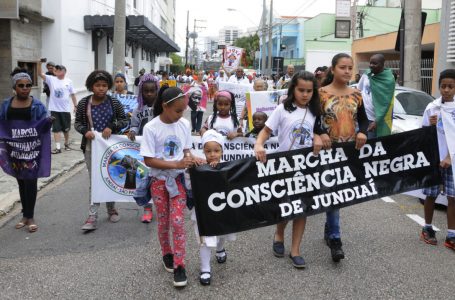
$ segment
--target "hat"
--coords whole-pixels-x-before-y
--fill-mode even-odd
[[[66,67],[62,65],[57,65],[56,64],[55,69],[60,70],[62,70],[67,71]]]
[[[46,63],[46,66],[51,66],[55,67],[55,63],[51,61],[50,61]]]
[[[223,141],[224,139],[222,135],[216,131],[212,129],[210,129],[205,132],[202,137],[202,146],[209,142],[215,142],[222,146],[223,146]]]

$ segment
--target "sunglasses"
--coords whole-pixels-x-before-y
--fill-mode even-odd
[[[23,89],[24,88],[31,88],[32,86],[32,84],[17,84],[16,86],[19,88]]]

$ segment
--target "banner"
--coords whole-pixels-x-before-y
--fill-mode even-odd
[[[253,89],[252,85],[246,84],[241,84],[225,82],[219,82],[219,90],[226,90],[231,92],[234,94],[236,106],[236,112],[239,119],[243,109],[246,104],[246,93],[252,91],[253,91]]]
[[[265,164],[251,158],[221,164],[215,168],[205,165],[190,170],[198,226],[200,234],[206,236],[227,234],[275,224],[283,221],[324,212],[331,209],[344,207],[387,196],[437,184],[440,182],[439,171],[439,157],[436,138],[436,130],[434,126],[369,140],[361,150],[355,150],[354,142],[333,144],[331,150],[320,152],[319,156],[314,156],[311,148],[269,154]]]
[[[137,96],[132,94],[113,94],[113,98],[114,96],[122,105],[124,109],[126,115],[128,116],[128,114],[132,114],[133,110],[137,107],[138,103],[137,100]]]
[[[240,63],[244,49],[232,46],[227,46],[224,50],[224,61],[223,65],[224,69],[231,73],[239,66],[240,66]]]
[[[165,84],[166,84],[170,87],[176,87],[177,85],[177,81],[175,80],[160,80],[159,85],[160,83],[160,87],[161,87]]]
[[[287,89],[281,89],[283,90],[269,91],[257,91],[259,92],[254,91],[246,93],[246,103],[248,110],[248,116],[249,128],[253,128],[253,124],[252,117],[255,112],[263,112],[270,116],[271,114],[279,104],[279,100],[283,95],[287,95]]]
[[[131,142],[125,135],[113,135],[107,140],[103,139],[100,133],[96,133],[96,138],[92,142],[91,198],[93,202],[99,203],[104,202],[134,202],[133,195],[138,181],[148,175],[148,167],[145,166],[143,158],[139,154],[140,148],[141,136],[136,136],[136,142]],[[230,161],[254,156],[254,147],[255,139],[251,138],[237,138],[230,141],[225,138],[223,149],[223,160]],[[192,136],[192,147],[191,151],[193,155],[204,158],[203,149],[200,136]],[[277,138],[271,138],[266,143],[264,147],[268,153],[272,153],[278,149],[278,143]]]
[[[45,119],[38,121],[30,121],[16,120],[0,121],[0,165],[4,172],[16,178],[23,179],[33,179],[41,177],[49,177],[51,168],[51,143],[50,130],[52,123],[49,119]]]

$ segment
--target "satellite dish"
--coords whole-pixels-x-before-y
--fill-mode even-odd
[[[196,39],[198,36],[197,32],[192,32],[190,33],[189,34],[189,38],[194,39]]]

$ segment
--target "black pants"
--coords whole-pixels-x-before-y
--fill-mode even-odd
[[[20,199],[21,200],[23,217],[29,219],[34,217],[34,211],[37,195],[37,179],[28,179],[30,180],[22,179],[17,179],[19,187]]]
[[[203,111],[191,111],[191,118],[192,128],[192,132],[199,132],[201,128],[202,125]]]

